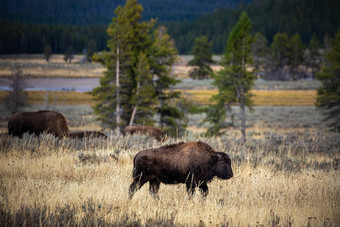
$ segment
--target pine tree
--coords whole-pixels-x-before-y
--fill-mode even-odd
[[[115,128],[119,136],[122,127],[136,123],[138,124],[153,125],[155,120],[154,114],[161,112],[164,107],[168,105],[171,100],[174,93],[167,90],[178,81],[170,77],[171,67],[175,60],[176,51],[164,29],[157,29],[152,33],[151,31],[154,25],[155,21],[141,21],[142,6],[135,0],[127,0],[124,7],[119,6],[115,11],[116,16],[113,20],[108,29],[109,38],[108,45],[110,51],[105,52],[101,55],[95,55],[94,60],[99,61],[107,67],[104,77],[100,79],[100,86],[94,89],[92,93],[99,102],[95,107],[95,112],[105,128]],[[163,126],[162,117],[160,117],[160,125]],[[170,114],[159,114],[162,116],[167,116]]]
[[[164,26],[160,26],[153,32],[153,45],[150,50],[150,54],[152,63],[152,69],[155,91],[158,101],[157,113],[159,117],[159,126],[174,136],[183,134],[185,130],[188,119],[186,118],[186,114],[188,107],[187,102],[188,101],[181,97],[181,93],[172,89],[179,81],[175,77],[171,76],[171,66],[175,63],[177,56],[177,49],[176,49],[173,41],[171,41],[166,29]]]
[[[69,65],[72,61],[74,57],[74,51],[72,46],[69,46],[64,55],[64,58],[63,58],[65,62],[65,63],[69,63]]]
[[[299,34],[295,34],[289,39],[288,46],[288,65],[293,78],[292,79],[296,80],[298,76],[297,75],[299,72],[299,68],[303,63],[304,50],[305,50],[304,44],[302,42],[301,38]]]
[[[315,79],[315,75],[320,69],[322,60],[321,55],[319,50],[321,47],[320,43],[315,33],[314,33],[311,39],[310,40],[306,56],[305,55],[306,60],[306,64],[307,68],[310,68],[312,72],[312,78]]]
[[[317,91],[317,95],[316,106],[322,109],[325,117],[324,119],[327,123],[329,128],[334,131],[340,132],[340,30],[338,30],[333,41],[333,45],[331,51],[327,55],[325,64],[322,68],[321,72],[317,74],[317,79],[321,81],[322,85]]]
[[[196,79],[208,79],[212,71],[210,64],[214,63],[212,56],[211,47],[211,43],[208,42],[208,38],[205,36],[201,36],[197,38],[196,38],[191,52],[194,56],[194,58],[187,64],[190,66],[194,66],[194,67],[189,73],[190,77]]]
[[[153,122],[145,122],[145,120],[150,120],[157,110],[149,107],[155,106],[157,102],[157,98],[155,95],[155,91],[152,82],[152,75],[150,71],[150,67],[145,54],[144,53],[140,53],[135,71],[137,84],[136,88],[136,92],[132,95],[131,103],[133,106],[132,112],[129,124],[131,127],[135,121],[140,124],[147,124],[145,125],[153,124]],[[137,111],[141,112],[139,115]]]
[[[254,84],[255,75],[246,69],[252,63],[251,46],[253,39],[250,33],[251,27],[251,20],[245,12],[242,12],[238,22],[232,30],[228,38],[226,49],[222,62],[223,69],[213,75],[214,80],[213,84],[218,88],[218,94],[212,97],[216,104],[209,107],[205,121],[211,122],[213,125],[208,130],[207,134],[217,134],[222,129],[229,125],[224,122],[227,116],[227,112],[231,114],[232,121],[235,115],[240,120],[240,124],[239,128],[245,141],[246,137],[246,118],[245,107],[251,108],[252,103],[250,91]],[[238,114],[233,113],[231,107],[232,104],[237,104],[240,110]]]
[[[149,34],[154,22],[141,22],[141,13],[143,9],[141,5],[137,3],[137,0],[127,0],[124,7],[118,6],[115,11],[115,15],[108,29],[108,34],[110,38],[108,42],[108,47],[111,51],[105,52],[101,55],[95,55],[94,59],[105,65],[107,69],[103,78],[100,79],[100,86],[94,89],[92,93],[99,102],[94,108],[95,112],[105,128],[115,128],[118,136],[121,131],[121,127],[129,124],[135,101],[133,97],[137,90],[138,77],[136,74],[136,69],[140,53],[151,47],[151,41]],[[149,119],[144,119],[144,121],[149,121]]]
[[[265,36],[264,36],[259,32],[255,34],[254,41],[252,45],[252,53],[254,57],[253,64],[255,72],[255,74],[257,78],[260,77],[259,72],[262,70],[260,69],[264,69],[266,61],[266,58],[268,54],[268,41]]]
[[[86,57],[89,62],[93,61],[91,60],[93,59],[91,59],[94,54],[96,53],[97,49],[96,41],[92,39],[91,39],[88,44]]]
[[[274,65],[273,65],[275,69],[282,69],[287,65],[288,61],[288,45],[289,39],[286,33],[278,33],[274,35],[273,41],[270,47]]]

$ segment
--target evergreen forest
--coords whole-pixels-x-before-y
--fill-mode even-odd
[[[299,34],[303,43],[307,46],[314,33],[320,42],[324,43],[325,37],[333,37],[340,26],[340,2],[336,0],[288,0],[284,1],[268,0],[239,1],[235,0],[224,1],[220,0],[204,1],[195,0],[187,1],[176,1],[140,0],[144,10],[142,19],[158,18],[157,23],[167,27],[169,35],[173,39],[180,54],[190,54],[195,38],[205,35],[212,44],[212,53],[217,54],[223,54],[229,32],[237,21],[241,11],[246,11],[253,23],[252,34],[259,32],[271,43],[277,33],[285,33],[289,36]],[[78,1],[74,0],[68,1],[64,0],[58,1],[51,0],[47,1],[28,0],[9,1],[3,0],[0,4],[0,54],[43,53],[45,46],[50,45],[54,54],[58,53],[64,54],[71,46],[75,53],[81,54],[86,51],[90,42],[95,42],[97,51],[101,51],[107,49],[107,28],[112,19],[116,6],[125,4],[123,0],[117,0],[113,1],[105,0],[99,2],[91,0]]]

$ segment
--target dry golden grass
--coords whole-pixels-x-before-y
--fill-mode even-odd
[[[75,55],[73,60],[71,64],[67,64],[63,59],[64,55],[59,54],[53,55],[49,63],[47,63],[42,54],[34,54],[30,55],[11,55],[1,56],[0,61],[0,77],[8,76],[12,75],[11,71],[14,66],[18,67],[22,70],[25,75],[29,75],[32,77],[65,77],[69,78],[76,77],[99,77],[103,76],[103,71],[105,71],[105,67],[98,63],[82,63],[83,55]],[[188,60],[193,56],[178,56],[179,60],[177,64],[173,66],[173,71],[177,78],[189,78],[188,73],[192,67],[187,66]],[[215,71],[219,70],[221,66],[215,65],[211,67]]]
[[[12,75],[13,67],[17,67],[21,69],[24,75],[29,75],[32,77],[59,77],[63,78],[65,77],[69,78],[76,77],[101,77],[105,68],[101,64],[97,63],[81,63],[83,55],[75,55],[73,60],[71,64],[67,64],[63,59],[64,55],[53,55],[49,63],[47,63],[43,56],[44,55],[14,55],[2,56],[0,59],[0,77],[7,77]]]
[[[173,67],[173,74],[179,79],[183,79],[190,78],[189,73],[192,68],[193,68],[192,66],[182,65],[176,65],[174,66]],[[211,66],[211,67],[214,72],[216,72],[222,69],[222,67],[218,65],[216,65]]]
[[[93,106],[96,102],[91,94],[82,92],[70,91],[49,91],[48,94],[48,103],[52,105],[52,104],[61,105],[88,105]],[[28,91],[28,100],[30,104],[35,105],[44,104],[47,96],[47,92],[45,91]],[[7,91],[0,91],[0,100],[2,100],[8,93]]]
[[[305,106],[315,105],[316,94],[316,90],[282,90],[266,91],[254,90],[250,92],[255,96],[253,98],[255,107],[256,106],[300,106],[298,105]],[[182,90],[184,95],[192,100],[197,102],[201,104],[212,104],[211,97],[216,94],[217,94],[217,90]]]
[[[316,90],[288,90],[266,91],[262,91],[254,90],[251,92],[254,96],[253,98],[255,106],[312,106],[315,104],[316,94]],[[69,104],[83,104],[94,105],[96,102],[91,95],[87,93],[77,92],[51,91],[49,93],[49,102],[52,103],[56,99],[58,103]],[[210,101],[211,96],[217,94],[217,90],[180,90],[184,95],[186,97],[200,104],[204,105],[212,103],[211,99]],[[46,95],[46,91],[28,91],[28,98],[31,104],[40,104],[43,102]],[[0,100],[8,93],[5,91],[0,91]]]
[[[3,220],[10,223],[19,222],[47,225],[48,219],[53,214],[58,219],[51,219],[55,226],[66,219],[66,224],[101,225],[113,224],[130,225],[163,225],[196,226],[204,224],[208,226],[225,225],[244,226],[340,226],[340,174],[338,166],[329,163],[340,158],[339,149],[332,147],[333,139],[325,140],[323,145],[317,146],[322,140],[316,135],[305,140],[291,141],[282,141],[281,145],[274,145],[280,141],[273,139],[263,143],[252,140],[243,145],[233,138],[200,138],[213,146],[217,150],[226,151],[231,155],[235,177],[227,181],[215,180],[209,184],[210,193],[205,200],[197,193],[193,199],[188,199],[184,185],[161,185],[160,200],[154,200],[148,193],[148,184],[138,191],[132,201],[128,200],[128,189],[131,182],[132,158],[140,150],[161,145],[157,142],[140,137],[119,138],[113,137],[108,141],[90,141],[81,145],[73,141],[63,139],[57,147],[53,138],[46,136],[37,145],[37,140],[26,136],[25,140],[0,138],[1,149],[0,156],[0,207],[3,211]],[[118,153],[118,160],[112,158],[108,155]],[[307,145],[310,141],[314,149],[310,152]],[[320,163],[327,163],[328,167],[323,168]],[[191,138],[183,138],[184,142]],[[264,149],[268,149],[268,153],[264,153]],[[334,144],[339,144],[338,138]],[[278,149],[276,155],[274,149]]]

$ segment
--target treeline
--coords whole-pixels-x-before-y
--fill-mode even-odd
[[[103,0],[99,1],[91,0],[43,0],[20,0],[12,1],[4,0],[0,2],[0,20],[14,20],[29,23],[62,24],[84,25],[99,24],[109,24],[114,14],[114,9],[119,5],[124,5],[126,0]],[[241,0],[192,0],[188,1],[178,0],[139,0],[139,3],[143,5],[144,11],[142,14],[144,19],[148,20],[152,18],[159,18],[160,21],[170,21],[193,20],[207,13],[211,13],[215,9],[223,7],[236,7]],[[248,2],[252,0],[242,0]]]
[[[247,4],[243,4],[234,10],[226,8],[217,10],[213,13],[202,17],[194,21],[178,22],[167,23],[168,31],[171,37],[174,38],[177,47],[180,53],[189,53],[196,37],[204,35],[212,42],[212,51],[216,54],[221,54],[224,50],[229,32],[237,20],[242,11],[246,11],[253,23],[252,33],[260,32],[271,42],[276,33],[283,32],[290,36],[299,33],[303,42],[307,45],[314,32],[321,41],[327,34],[333,36],[338,28],[340,28],[340,1],[334,0],[287,0],[283,1],[267,0],[258,0]]]
[[[262,78],[268,80],[294,80],[310,78],[311,79],[315,79],[316,73],[320,71],[322,63],[325,62],[325,57],[330,51],[333,44],[329,36],[325,36],[325,44],[320,42],[315,33],[306,45],[304,44],[299,34],[297,33],[289,37],[286,33],[276,33],[271,43],[259,32],[253,37],[253,42],[251,46],[252,58],[251,65],[257,78]]]
[[[108,36],[106,32],[108,26],[104,25],[78,26],[76,25],[58,25],[24,24],[17,22],[0,22],[0,54],[39,53],[43,53],[46,45],[50,45],[52,48],[52,53],[64,53],[71,47],[75,53],[83,53],[87,48],[91,40],[96,43],[97,50],[102,50],[106,49]]]
[[[158,24],[165,25],[180,54],[189,54],[194,42],[195,38],[204,35],[212,42],[212,51],[216,54],[223,53],[228,35],[232,27],[236,22],[242,10],[247,12],[253,23],[252,33],[261,32],[271,43],[276,33],[285,33],[289,36],[299,34],[303,43],[307,46],[314,33],[321,42],[327,35],[332,37],[340,26],[340,1],[334,0],[287,0],[283,1],[267,0],[258,0],[241,4],[235,9],[223,8],[192,21],[180,16],[186,12],[180,11],[179,2],[175,1],[172,7],[168,8],[169,12],[167,13],[165,7],[171,1],[139,1],[144,8],[143,18],[147,20],[151,17],[160,17]],[[28,17],[32,16],[32,12],[28,10],[27,15],[23,13],[28,5],[24,4],[14,11],[11,4],[23,2],[25,0],[17,0],[6,4],[2,13],[0,25],[0,54],[31,53],[42,53],[46,44],[50,44],[54,53],[64,53],[71,45],[75,52],[80,53],[87,49],[89,40],[95,40],[98,52],[107,48],[107,28],[112,18],[115,7],[113,3],[117,4],[122,1],[104,1],[100,4],[90,4],[91,0],[79,2],[79,6],[73,0],[68,4],[62,0],[60,4],[60,9],[56,7],[56,14],[51,12],[50,17],[55,17],[45,22],[49,25],[37,24],[39,20],[34,23],[8,22],[13,19],[21,20],[25,19],[24,14]],[[190,0],[197,9],[192,11],[187,10],[190,15],[201,14],[203,5]],[[86,15],[80,13],[84,4],[91,9]],[[99,19],[105,15],[105,10],[110,11],[110,19]],[[48,3],[55,7],[50,1],[42,1],[41,5],[46,6],[49,13]],[[86,25],[50,25],[55,23],[80,24],[88,24]],[[39,11],[39,5],[33,0],[32,6],[38,6],[37,10],[33,12],[35,16]],[[110,8],[103,9],[102,4],[111,2]],[[189,9],[191,4],[182,2],[184,9]],[[214,0],[212,5],[217,6],[221,5],[220,1]],[[76,20],[64,21],[72,15]],[[176,17],[182,21],[170,21]],[[162,21],[162,15],[169,18]],[[196,18],[188,15],[188,19]],[[103,13],[96,17],[97,12]],[[3,12],[6,7],[10,10]],[[69,9],[71,4],[73,11]],[[198,1],[202,3],[207,1]],[[41,14],[42,19],[44,14]]]

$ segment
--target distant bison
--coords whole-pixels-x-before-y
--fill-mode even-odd
[[[208,196],[208,188],[207,183],[209,182],[216,176],[222,179],[229,179],[234,176],[231,166],[231,159],[226,153],[214,151],[208,144],[201,142],[182,142],[177,144],[168,145],[153,149],[149,149],[141,151],[134,157],[133,181],[129,189],[129,197],[132,198],[133,194],[147,182],[149,182],[149,191],[152,196],[158,198],[157,194],[160,187],[160,183],[171,184],[185,183],[189,196],[193,195],[196,187],[199,187],[203,196]]]
[[[10,135],[22,137],[23,134],[27,132],[30,133],[34,133],[38,135],[44,132],[50,134],[52,134],[60,138],[68,135],[69,129],[66,120],[63,115],[57,112],[46,110],[42,110],[37,112],[23,112],[15,114],[11,116],[8,122],[8,131]]]
[[[97,131],[80,131],[78,132],[70,132],[69,135],[70,138],[78,138],[80,139],[92,137],[97,138],[102,138],[106,139],[108,138],[104,133]]]
[[[124,133],[127,134],[131,134],[131,135],[136,133],[141,134],[145,134],[150,136],[154,138],[158,141],[164,141],[166,136],[164,132],[160,129],[152,126],[128,126],[124,129]]]

